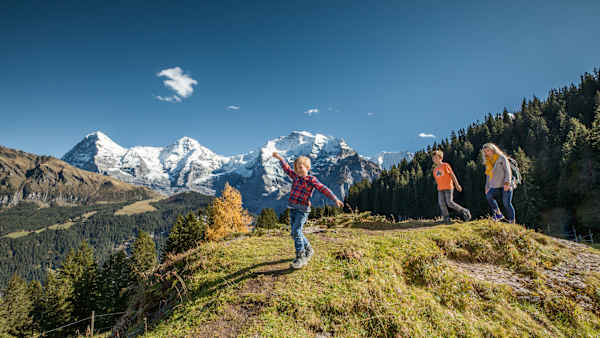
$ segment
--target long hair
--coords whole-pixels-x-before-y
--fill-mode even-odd
[[[485,144],[484,144],[481,150],[482,163],[485,164],[486,162],[486,157],[484,151],[484,149],[489,149],[493,151],[493,153],[497,154],[500,156],[502,156],[508,158],[508,157],[496,144],[492,143],[487,143]]]

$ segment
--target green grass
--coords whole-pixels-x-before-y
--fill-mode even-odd
[[[303,337],[324,334],[333,336],[396,337],[477,337],[534,336],[563,337],[600,335],[600,308],[584,310],[575,300],[577,293],[567,294],[545,287],[542,270],[559,264],[575,254],[573,249],[559,246],[550,238],[513,225],[497,224],[485,220],[449,226],[432,226],[431,222],[405,222],[386,226],[376,225],[372,231],[367,224],[356,224],[349,228],[334,228],[307,236],[317,252],[305,269],[297,271],[289,269],[293,254],[293,244],[287,232],[268,231],[263,235],[216,243],[209,243],[165,263],[156,273],[145,292],[139,295],[121,324],[125,323],[129,334],[144,334],[143,318],[147,316],[149,323],[148,337],[219,336],[243,336]],[[490,283],[459,272],[449,264],[450,260],[496,265],[531,280],[530,286],[539,298],[536,302],[520,299],[508,286]],[[587,290],[577,290],[594,300],[600,299],[600,281],[599,275],[589,274]],[[410,229],[416,224],[430,228]]]

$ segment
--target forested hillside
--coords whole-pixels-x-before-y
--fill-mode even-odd
[[[71,207],[61,207],[39,208],[34,203],[24,203],[0,213],[0,287],[4,286],[15,272],[26,280],[44,280],[48,270],[59,267],[70,250],[78,248],[83,241],[89,243],[101,264],[118,247],[127,247],[140,231],[145,231],[153,237],[159,249],[163,246],[170,229],[178,215],[197,210],[207,205],[213,198],[198,193],[190,192],[176,195],[162,201],[151,203],[157,210],[142,213],[127,215],[116,215],[115,212],[133,201],[127,202]],[[52,224],[64,225],[61,227],[51,227]]]
[[[348,201],[354,208],[397,217],[430,218],[440,215],[435,184],[432,174],[431,151],[437,149],[444,151],[444,161],[451,164],[464,190],[455,194],[455,200],[469,208],[475,218],[488,215],[489,209],[484,194],[485,177],[480,151],[484,143],[494,142],[517,161],[525,181],[516,189],[513,202],[516,209],[518,223],[543,227],[545,231],[558,235],[580,231],[600,231],[600,71],[596,70],[591,74],[583,74],[578,85],[551,90],[545,100],[534,97],[528,100],[524,99],[519,111],[513,112],[506,110],[497,115],[488,114],[483,122],[478,122],[452,133],[450,137],[417,152],[412,162],[404,161],[391,169],[383,172],[380,177],[372,182],[363,181],[350,188]]]

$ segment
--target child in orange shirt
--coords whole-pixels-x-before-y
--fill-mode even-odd
[[[462,189],[450,165],[447,163],[442,162],[443,158],[443,151],[437,150],[432,153],[432,159],[435,165],[433,171],[433,175],[437,184],[438,196],[438,201],[445,224],[451,224],[448,211],[448,207],[449,207],[461,213],[464,220],[468,222],[471,218],[470,211],[453,201],[453,190],[455,186],[460,193]]]

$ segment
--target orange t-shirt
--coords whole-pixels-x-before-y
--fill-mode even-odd
[[[437,183],[438,191],[445,190],[449,190],[454,188],[452,177],[451,175],[453,171],[451,167],[448,163],[443,163],[435,168],[433,172],[434,177]]]

